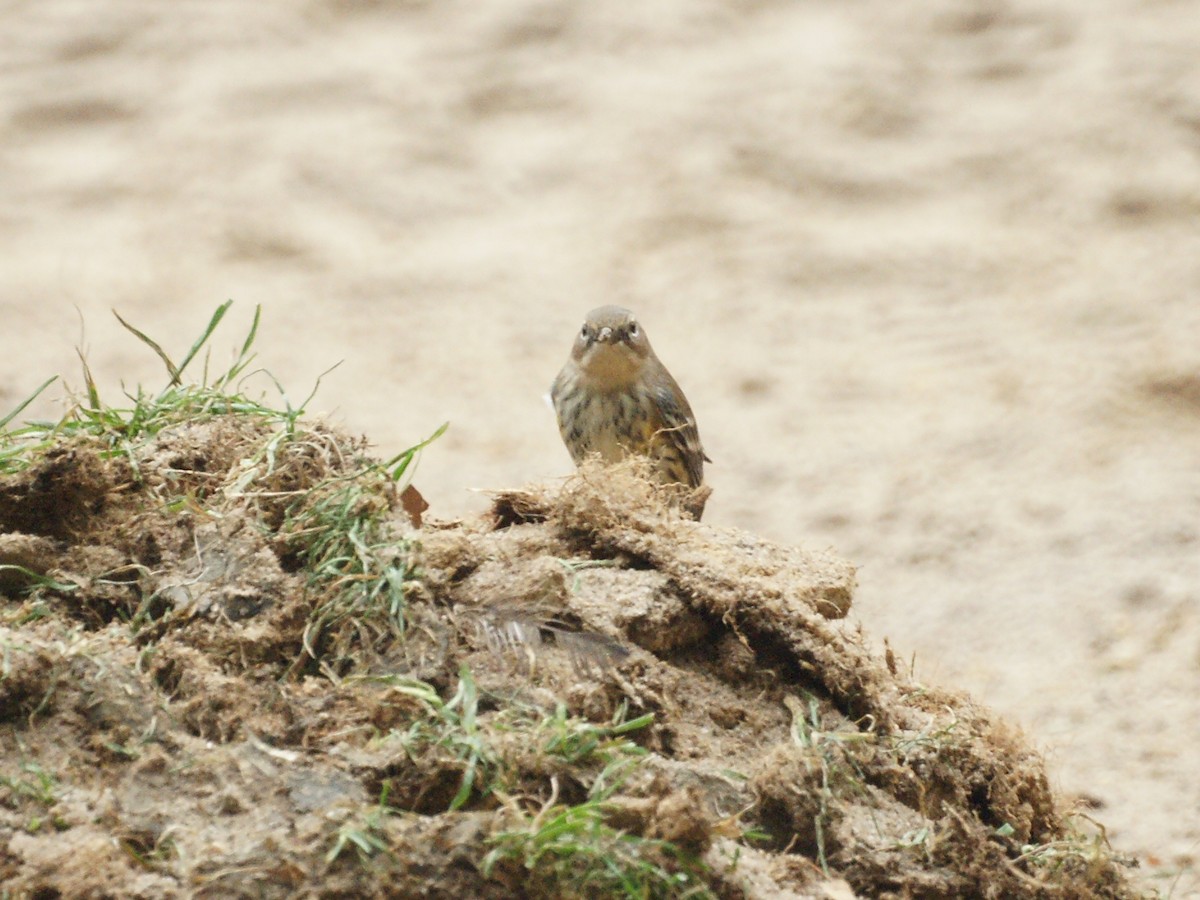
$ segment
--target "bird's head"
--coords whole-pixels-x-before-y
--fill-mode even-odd
[[[572,358],[586,375],[614,387],[630,382],[637,376],[646,360],[654,355],[645,333],[631,311],[617,306],[609,305],[594,309],[588,313],[573,347]]]

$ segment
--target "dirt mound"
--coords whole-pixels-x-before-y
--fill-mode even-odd
[[[10,890],[49,896],[320,896],[1125,897],[1133,894],[1101,835],[1079,833],[1049,789],[1041,760],[1015,734],[965,697],[916,683],[890,654],[872,654],[848,614],[855,570],[832,555],[786,548],[684,518],[633,468],[586,468],[562,487],[500,493],[488,518],[415,529],[400,512],[395,470],[366,457],[362,445],[323,428],[278,427],[250,416],[216,415],[162,429],[132,446],[81,435],[30,450],[0,484],[0,572],[6,594],[1,641],[0,878]]]

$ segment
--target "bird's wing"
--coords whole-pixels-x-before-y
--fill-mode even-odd
[[[696,487],[701,484],[703,477],[703,463],[709,460],[703,449],[694,415],[685,397],[672,377],[664,369],[663,376],[653,395],[662,419],[664,437],[677,449],[682,457],[688,472],[690,486]]]

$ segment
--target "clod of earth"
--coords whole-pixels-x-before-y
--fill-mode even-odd
[[[1121,864],[1099,835],[1084,831],[1049,789],[1042,761],[1017,734],[966,697],[918,683],[849,621],[855,570],[832,554],[775,546],[751,535],[682,518],[634,466],[586,467],[562,485],[499,493],[487,518],[415,527],[361,445],[321,426],[280,433],[232,414],[160,431],[126,457],[85,436],[58,444],[0,482],[0,589],[6,592],[0,638],[0,879],[14,895],[560,897],[654,896],[779,897],[1133,897]]]

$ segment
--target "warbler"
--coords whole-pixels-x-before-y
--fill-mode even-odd
[[[605,462],[615,462],[630,454],[649,457],[656,480],[663,484],[680,483],[696,489],[703,483],[703,463],[709,460],[703,449],[692,410],[679,385],[656,356],[645,333],[631,311],[610,304],[590,311],[576,338],[569,357],[550,389],[563,441],[577,466],[590,453],[598,453]],[[690,511],[699,519],[707,494]]]

